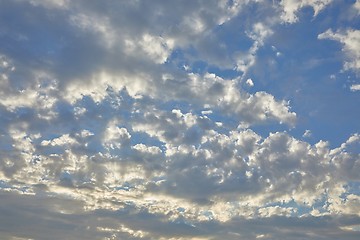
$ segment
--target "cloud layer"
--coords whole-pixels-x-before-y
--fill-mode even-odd
[[[0,232],[5,239],[163,239],[358,239],[360,223],[360,134],[353,130],[340,144],[334,144],[320,135],[315,137],[317,123],[309,126],[304,123],[307,115],[292,108],[291,102],[302,90],[296,89],[293,97],[281,96],[264,82],[270,82],[284,58],[293,59],[284,39],[273,45],[286,29],[296,28],[310,15],[319,27],[309,39],[316,42],[340,43],[337,49],[338,76],[349,75],[347,94],[358,94],[359,46],[359,30],[350,26],[331,28],[323,16],[334,7],[332,1],[191,1],[185,4],[181,1],[108,1],[100,3],[96,1],[17,0],[0,2],[0,103]],[[359,21],[358,2],[346,5],[351,21]],[[330,61],[311,59],[303,72]],[[284,85],[301,85],[297,80],[299,76],[281,80]],[[271,73],[263,78],[256,72]],[[284,74],[291,74],[291,70],[283,69]],[[318,109],[315,101],[313,111]]]

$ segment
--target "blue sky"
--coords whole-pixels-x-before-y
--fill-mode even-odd
[[[360,233],[360,65],[360,1],[306,0],[218,0],[171,1],[19,0],[0,0],[0,235],[2,239],[142,239],[150,240],[281,239],[359,239]]]

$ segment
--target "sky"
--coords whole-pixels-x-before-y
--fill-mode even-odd
[[[359,240],[360,234],[360,0],[136,0],[0,0],[0,238],[6,240],[88,239],[201,240],[266,240],[338,239]]]

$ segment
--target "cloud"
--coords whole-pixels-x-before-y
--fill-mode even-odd
[[[259,49],[264,45],[264,41],[270,36],[273,34],[273,33],[270,26],[266,26],[264,23],[260,22],[253,24],[251,31],[247,32],[247,36],[254,41],[251,47],[246,54],[242,54],[238,56],[238,59],[236,69],[239,71],[243,72],[243,75],[246,75],[247,71],[253,66],[255,65],[256,61],[256,54]]]
[[[30,0],[29,3],[35,6],[42,6],[46,8],[67,8],[69,5],[69,1],[67,0],[58,0],[60,1],[52,0],[47,0],[43,1],[35,0]],[[26,2],[28,0],[24,0]],[[24,1],[22,0],[20,0],[20,1]]]
[[[2,198],[7,207],[8,215],[6,219],[1,215],[1,229],[3,236],[8,237],[15,236],[19,238],[45,239],[53,236],[70,237],[74,236],[79,239],[96,238],[103,238],[140,239],[192,239],[212,239],[222,237],[229,239],[237,239],[241,237],[249,239],[255,239],[263,234],[272,239],[278,239],[286,237],[290,239],[297,239],[301,237],[308,237],[312,239],[320,239],[324,237],[328,239],[337,239],[342,236],[351,239],[356,239],[358,233],[346,229],[359,223],[359,217],[353,216],[333,216],[319,217],[305,216],[301,218],[296,218],[281,216],[275,216],[257,219],[236,218],[226,223],[214,221],[196,222],[196,228],[188,225],[184,222],[178,221],[167,222],[165,215],[155,214],[128,205],[115,214],[108,211],[84,212],[81,208],[80,202],[68,199],[50,198],[40,198],[36,196],[8,194],[2,194]],[[17,225],[8,224],[12,218],[17,219]],[[16,235],[12,234],[16,231]]]
[[[360,1],[357,0],[354,4],[355,9],[357,10],[357,14],[360,15]]]
[[[303,133],[303,137],[304,137],[308,138],[312,136],[312,132],[309,130],[305,130],[304,135]]]
[[[246,80],[246,84],[251,87],[255,85],[254,84],[252,80],[252,78],[251,80],[250,78]]]
[[[298,21],[298,18],[297,13],[300,9],[305,7],[308,6],[312,7],[314,11],[314,17],[315,17],[328,5],[332,3],[332,0],[318,0],[320,1],[304,0],[299,1],[293,0],[282,0],[280,3],[281,8],[282,6],[282,10],[281,19],[286,23],[294,23]]]
[[[56,138],[55,138],[51,140],[43,140],[41,143],[42,146],[60,146],[69,144],[70,145],[78,143],[75,140],[68,135],[70,134],[66,134]]]
[[[343,51],[346,58],[344,65],[344,70],[352,70],[356,72],[358,72],[360,67],[360,48],[358,43],[360,39],[360,30],[353,29],[341,30],[334,32],[330,29],[329,29],[323,33],[319,34],[318,37],[320,39],[329,39],[333,40],[338,41],[343,45],[342,51]]]
[[[171,53],[171,52],[173,45],[173,41],[169,38],[165,43],[162,38],[156,37],[154,37],[147,34],[145,34],[140,44],[143,50],[157,63],[164,63],[167,59]]]
[[[360,84],[354,84],[350,86],[350,90],[353,91],[359,91],[360,89]]]
[[[264,79],[257,79],[254,86],[252,73],[262,55],[279,49],[286,54],[281,45],[276,47],[268,46],[267,41],[279,30],[279,24],[296,22],[298,11],[305,6],[313,7],[315,16],[332,1],[300,2],[282,1],[277,5],[262,1],[192,1],[186,4],[180,1],[107,1],[100,4],[95,1],[56,1],[19,0],[0,3],[0,42],[3,46],[0,56],[0,199],[0,234],[8,239],[72,239],[194,239],[322,239],[357,239],[352,226],[359,225],[359,133],[354,133],[337,146],[313,134],[314,142],[294,136],[304,127],[304,114],[293,111],[289,100],[263,85]],[[328,38],[342,42],[347,59],[343,69],[356,70],[356,29],[336,32],[329,30],[319,35],[319,39]],[[307,129],[302,137],[309,137],[311,133]],[[350,89],[358,90],[355,83]]]

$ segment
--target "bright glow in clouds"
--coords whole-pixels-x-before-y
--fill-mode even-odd
[[[360,213],[360,111],[360,89],[359,72],[360,56],[359,1],[261,1],[196,0],[192,1],[121,1],[16,0],[0,2],[0,239],[123,239],[170,240],[261,239],[359,239]]]

